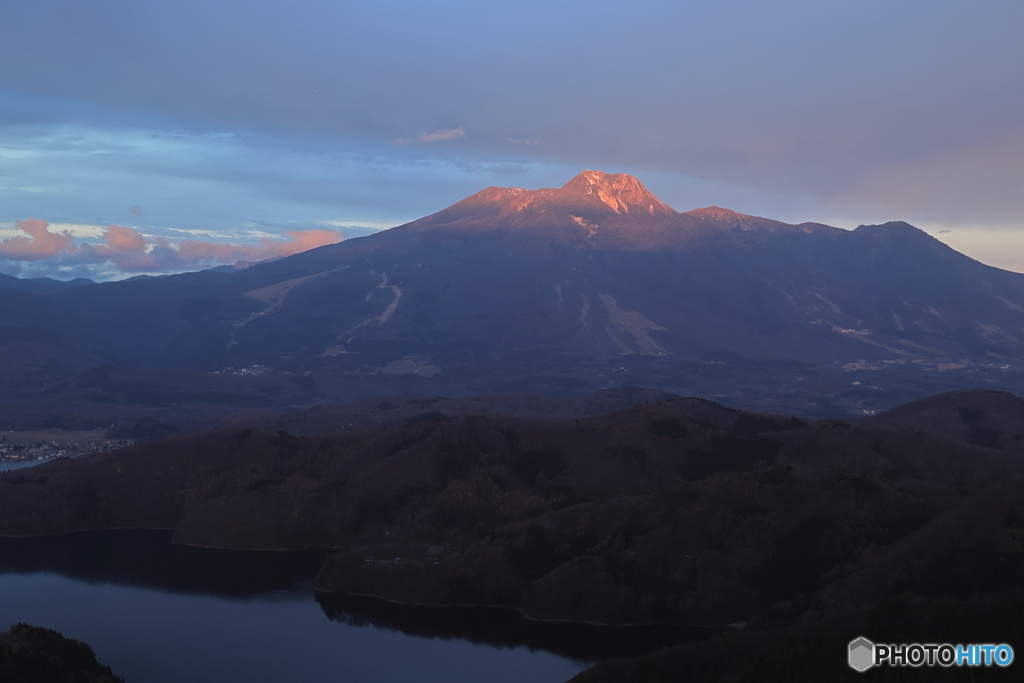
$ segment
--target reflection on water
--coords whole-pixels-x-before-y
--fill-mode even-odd
[[[26,538],[0,538],[0,571],[29,572],[50,571],[87,581],[146,586],[174,591],[230,596],[240,596],[287,587],[312,578],[330,552],[326,550],[305,550],[285,552],[230,550],[185,546],[171,543],[171,530],[100,530]]]
[[[89,644],[99,659],[129,683],[406,683],[410,681],[466,683],[485,681],[499,683],[564,683],[586,665],[545,652],[522,648],[503,649],[456,641],[418,638],[377,629],[355,627],[328,621],[318,607],[311,590],[279,591],[243,598],[166,592],[152,588],[85,582],[50,573],[0,575],[0,615],[4,629],[19,621],[42,625]]]
[[[20,621],[52,628],[92,646],[98,658],[130,683],[264,683],[300,682],[304,683],[442,681],[449,683],[534,681],[557,683],[568,680],[587,665],[539,649],[490,647],[461,640],[437,640],[328,620],[307,585],[327,551],[272,552],[232,551],[175,546],[166,531],[102,531],[0,541],[0,630]]]
[[[358,626],[370,625],[420,637],[466,640],[501,647],[527,646],[531,649],[541,649],[581,661],[636,656],[665,647],[708,637],[715,629],[667,625],[635,627],[612,627],[589,624],[533,621],[510,609],[470,607],[426,607],[402,605],[370,597],[318,593],[315,598],[330,620]]]
[[[514,611],[491,608],[436,608],[404,606],[364,597],[314,594],[308,583],[330,551],[235,551],[181,546],[171,543],[171,531],[107,530],[28,538],[0,538],[0,631],[19,620],[54,629],[93,646],[99,658],[130,683],[176,681],[408,681],[564,681],[599,658],[633,655],[709,635],[710,631],[670,627],[623,628],[530,622]]]

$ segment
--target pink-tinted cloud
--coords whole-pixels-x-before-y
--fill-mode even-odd
[[[17,236],[0,241],[0,257],[16,261],[36,261],[51,258],[61,254],[70,254],[77,251],[77,247],[72,236],[69,232],[57,233],[50,232],[47,221],[39,219],[30,218],[26,220],[15,222],[16,227],[26,233],[27,236]]]
[[[150,272],[163,270],[149,252],[149,245],[144,236],[131,227],[112,225],[102,232],[105,243],[97,245],[82,245],[80,248],[83,255],[88,254],[88,261],[100,263],[110,263],[123,272]]]
[[[415,143],[422,143],[426,144],[435,142],[451,140],[466,137],[466,132],[462,126],[452,129],[440,129],[432,133],[421,132],[416,138],[400,138],[394,141],[393,145],[400,146],[406,146]]]
[[[340,241],[343,236],[338,231],[327,229],[317,229],[304,231],[288,231],[289,240],[281,241],[264,238],[259,245],[232,244],[185,240],[177,242],[177,256],[182,262],[196,264],[214,261],[222,263],[233,263],[237,261],[259,261],[287,256],[311,249]]]
[[[331,229],[314,229],[302,231],[288,231],[289,241],[277,243],[278,256],[286,256],[342,241],[342,234],[338,231]]]
[[[452,129],[442,129],[428,134],[422,132],[418,139],[420,142],[427,143],[449,140],[465,137],[466,133],[462,127]]]
[[[146,241],[144,237],[134,229],[130,227],[115,225],[111,225],[103,232],[103,236],[107,244],[96,248],[99,253],[134,252],[144,250],[146,245]]]
[[[51,233],[45,220],[29,219],[15,224],[29,236],[18,236],[0,242],[0,258],[12,261],[35,261],[52,260],[55,266],[107,266],[123,273],[162,272],[176,272],[194,270],[243,261],[255,262],[278,258],[341,241],[342,233],[332,229],[293,230],[287,232],[287,238],[280,240],[265,238],[258,244],[235,244],[183,239],[174,244],[158,236],[149,240],[135,229],[127,226],[111,225],[103,231],[103,242],[99,244],[77,244],[69,233]]]

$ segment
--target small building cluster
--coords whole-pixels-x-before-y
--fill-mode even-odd
[[[138,440],[128,439],[99,439],[84,443],[71,443],[52,440],[45,440],[29,442],[14,442],[4,435],[0,435],[0,462],[47,461],[78,456],[96,452],[104,452],[111,451],[136,444]]]

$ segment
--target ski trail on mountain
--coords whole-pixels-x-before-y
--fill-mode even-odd
[[[387,322],[396,310],[402,294],[402,290],[396,285],[389,285],[387,274],[383,273],[383,282],[376,289],[391,289],[395,296],[393,300],[382,314],[375,319],[378,323],[382,325]]]
[[[599,296],[609,315],[606,331],[609,337],[624,354],[638,353],[621,338],[620,333],[625,333],[633,337],[636,346],[640,353],[652,355],[663,354],[667,352],[649,337],[648,331],[662,330],[667,329],[642,316],[638,311],[630,311],[622,309],[616,300],[610,295],[601,294]]]
[[[394,295],[394,298],[381,315],[369,318],[358,324],[336,338],[342,344],[337,346],[329,346],[322,355],[336,355],[344,352],[343,345],[351,340],[360,331],[375,322],[379,325],[385,324],[392,316],[397,308],[403,291],[397,285],[389,284],[388,273],[378,274],[372,271],[374,275],[382,276],[382,282],[367,294],[364,300],[368,302],[374,291],[378,289],[390,289]]]
[[[276,313],[280,311],[287,296],[293,289],[309,281],[351,267],[346,265],[338,268],[273,284],[268,286],[244,292],[243,295],[266,303],[269,307],[261,311],[255,312],[245,319],[235,323],[232,329],[228,344],[225,350],[226,353],[236,342],[237,331],[255,319]]]
[[[587,330],[589,333],[590,329],[587,319],[589,312],[591,306],[589,301],[586,296],[581,293],[579,294],[583,299],[583,303],[581,311],[580,322]]]

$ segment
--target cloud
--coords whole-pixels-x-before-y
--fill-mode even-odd
[[[120,272],[151,272],[163,270],[149,252],[149,246],[144,236],[131,227],[112,225],[103,231],[103,243],[96,245],[84,244],[79,247],[80,256],[77,260],[83,263],[90,263],[110,265]]]
[[[289,230],[285,239],[264,238],[257,244],[239,244],[183,239],[173,243],[159,236],[149,239],[133,227],[112,225],[103,230],[101,243],[76,243],[71,233],[52,233],[46,220],[29,219],[15,224],[30,237],[18,236],[0,241],[0,259],[12,262],[41,262],[31,269],[34,275],[45,270],[46,260],[55,272],[74,272],[80,275],[83,267],[91,267],[94,273],[111,274],[180,272],[236,263],[240,261],[255,262],[280,258],[341,241],[343,237],[341,232],[331,229]]]
[[[415,143],[427,144],[442,141],[446,141],[466,137],[465,129],[461,126],[453,129],[440,129],[432,133],[421,132],[416,138],[400,138],[394,141],[393,145],[400,146],[406,146]]]
[[[197,265],[211,263],[229,264],[239,261],[259,261],[284,257],[340,241],[342,237],[340,232],[328,229],[316,229],[304,231],[288,231],[288,240],[281,241],[264,238],[259,245],[233,244],[188,240],[182,240],[177,243],[175,258],[184,264]]]
[[[313,229],[302,231],[287,231],[290,240],[283,242],[275,243],[276,254],[272,257],[282,257],[305,251],[341,241],[343,236],[339,231],[328,229]]]
[[[102,249],[101,253],[135,252],[144,249],[146,245],[146,241],[142,235],[132,228],[123,226],[112,225],[103,232],[103,237],[106,241],[106,245],[97,248],[97,252]]]
[[[462,126],[455,129],[441,129],[430,134],[421,133],[418,140],[423,143],[429,143],[460,138],[467,136]]]
[[[181,3],[88,3],[65,2],[68,12],[52,12],[52,3],[27,3],[0,23],[0,63],[7,65],[1,83],[18,101],[0,106],[5,123],[108,122],[111,128],[147,127],[159,115],[171,120],[132,152],[139,160],[115,184],[93,172],[65,184],[82,204],[116,189],[116,198],[97,210],[68,209],[67,215],[99,221],[109,205],[121,207],[125,197],[145,199],[147,213],[162,216],[200,206],[208,215],[233,209],[232,220],[249,220],[253,199],[207,205],[194,196],[228,178],[262,198],[265,186],[332,197],[351,195],[365,207],[369,193],[339,191],[329,169],[287,168],[270,163],[210,164],[224,149],[207,144],[208,158],[164,152],[184,131],[281,131],[282,149],[308,150],[311,135],[321,135],[339,148],[374,154],[391,145],[413,145],[426,162],[452,152],[489,161],[508,161],[509,136],[538,138],[544,144],[511,149],[550,164],[667,173],[779,197],[778,204],[807,200],[860,217],[876,208],[887,217],[972,220],[998,223],[1022,214],[1022,151],[1000,143],[1020,129],[1023,2],[996,0],[973,12],[950,0],[901,2],[643,3],[623,14],[608,0],[558,3],[372,3],[302,2],[282,14],[275,3],[247,3],[244,22],[225,3],[188,1]],[[373,186],[374,199],[397,186],[368,163],[359,185]],[[32,188],[49,188],[68,169],[44,159]],[[455,121],[475,134],[446,145],[434,125]],[[436,179],[403,185],[403,194],[435,195]],[[105,153],[84,155],[75,167],[94,169],[112,158]],[[18,157],[11,177],[22,178],[35,156]],[[959,152],[992,148],[995,164]],[[11,216],[32,214],[34,195],[19,191],[29,205]],[[275,184],[263,183],[270,172],[295,178]],[[427,198],[413,217],[438,208]],[[594,44],[610,46],[606,58],[595,57]],[[150,177],[151,188],[125,188]],[[203,173],[219,182],[193,183]],[[42,34],[53,49],[37,49]],[[378,207],[394,205],[383,195]]]
[[[30,218],[26,220],[15,222],[16,227],[29,236],[17,236],[0,241],[0,256],[9,260],[20,261],[36,261],[50,258],[63,253],[74,253],[78,249],[70,232],[56,233],[50,232],[48,223],[44,220]]]

